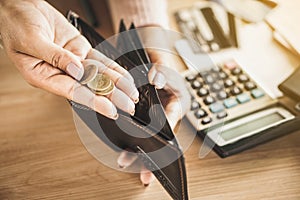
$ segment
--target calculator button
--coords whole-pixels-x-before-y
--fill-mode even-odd
[[[209,74],[210,75],[206,75],[204,78],[204,79],[206,83],[207,84],[211,84],[215,82],[215,80],[213,76]]]
[[[216,67],[218,66],[214,67],[211,69],[211,72],[219,73],[221,71],[220,67]]]
[[[233,80],[230,79],[226,79],[224,82],[225,87],[227,88],[233,86],[234,84]]]
[[[218,119],[222,119],[228,116],[227,112],[225,111],[218,113],[217,116]]]
[[[201,109],[200,109],[196,111],[195,114],[196,118],[198,118],[199,119],[204,117],[208,115],[207,114],[205,110]]]
[[[211,96],[208,96],[203,99],[205,100],[203,100],[206,105],[209,105],[215,102],[215,98]]]
[[[225,100],[223,101],[225,102],[223,102],[226,108],[231,108],[236,106],[237,104],[238,106],[238,103],[236,99],[232,97],[233,98],[229,98]]]
[[[212,122],[212,118],[208,116],[204,118],[203,119],[201,123],[204,125],[208,124]]]
[[[242,93],[242,91],[238,86],[234,86],[231,90],[231,94],[233,95],[237,95]]]
[[[251,95],[255,98],[256,98],[256,99],[264,96],[265,94],[262,90],[258,89],[255,89],[251,91]]]
[[[249,91],[255,89],[256,87],[256,85],[252,82],[246,82],[244,85],[245,89]]]
[[[236,68],[237,67],[238,67],[237,63],[233,61],[228,61],[230,62],[226,62],[224,65],[224,67],[225,67],[230,70],[232,70]]]
[[[194,81],[193,81],[191,85],[193,89],[198,89],[204,86],[203,85],[203,84],[197,80],[196,80]]]
[[[244,93],[237,96],[237,98],[238,102],[242,104],[247,102],[251,100],[251,97],[246,93]]]
[[[218,103],[211,104],[209,107],[211,112],[214,113],[218,113],[224,110],[225,108],[222,103],[216,102]]]
[[[200,89],[199,89],[197,93],[199,97],[203,97],[208,95],[209,93],[209,92],[206,88],[202,88]]]
[[[238,80],[240,83],[244,83],[248,81],[249,81],[248,75],[247,77],[245,74],[241,74],[240,76],[239,74]]]
[[[196,110],[196,109],[200,108],[200,106],[199,102],[195,101],[193,101],[191,105],[191,110]]]
[[[220,100],[223,100],[227,98],[229,97],[227,96],[229,96],[227,92],[223,91],[221,91],[217,94],[217,98]]]
[[[196,79],[196,75],[188,75],[187,77],[186,75],[186,80],[190,82],[195,80]]]
[[[215,83],[210,86],[212,87],[210,87],[213,92],[217,92],[223,89],[223,88],[220,84],[216,83]]]
[[[219,73],[219,78],[221,79],[225,79],[229,76],[224,72],[223,71]]]
[[[242,73],[242,70],[239,68],[237,67],[233,69],[232,68],[231,73],[234,75],[238,75]]]

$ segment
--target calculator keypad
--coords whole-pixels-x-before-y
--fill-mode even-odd
[[[194,116],[202,125],[206,126],[213,123],[215,121],[221,120],[230,116],[230,110],[260,98],[264,96],[265,94],[263,90],[257,87],[256,83],[238,66],[238,64],[233,61],[229,61],[219,66],[206,71],[204,71],[198,74],[190,74],[185,77],[188,84],[194,95],[192,102],[191,110],[194,114]]]

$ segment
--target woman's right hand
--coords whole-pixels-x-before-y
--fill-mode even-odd
[[[93,49],[87,40],[67,21],[63,15],[45,1],[39,0],[0,0],[0,35],[3,41],[4,47],[9,57],[21,73],[25,80],[33,86],[37,87],[87,106],[104,115],[113,119],[117,118],[117,107],[133,115],[135,107],[134,102],[137,102],[139,94],[129,73],[120,66],[99,52]],[[90,63],[92,63],[98,66],[100,71],[109,76],[114,82],[116,87],[110,95],[106,96],[98,96],[93,93],[86,87],[77,82],[83,77],[84,66]]]

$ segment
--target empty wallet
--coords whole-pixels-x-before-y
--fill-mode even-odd
[[[179,145],[168,122],[162,105],[160,101],[155,87],[148,83],[148,72],[151,67],[151,62],[143,46],[138,34],[133,24],[128,32],[122,20],[119,28],[121,33],[117,40],[116,48],[107,41],[76,14],[70,10],[67,17],[70,23],[76,27],[88,40],[94,48],[113,60],[129,71],[138,87],[140,101],[136,104],[134,117],[118,109],[119,118],[116,120],[112,120],[83,105],[70,101],[73,109],[81,119],[93,132],[98,137],[108,146],[116,151],[121,151],[126,149],[130,149],[138,154],[147,169],[151,170],[161,184],[173,199],[180,200],[184,200],[188,199],[187,182],[185,164],[183,154]],[[126,49],[131,50],[126,53]]]

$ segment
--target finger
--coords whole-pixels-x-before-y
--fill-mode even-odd
[[[47,63],[44,62],[35,66],[34,71],[29,74],[25,71],[21,71],[26,78],[29,83],[35,86],[48,91],[57,95],[62,96],[69,99],[86,106],[107,117],[113,119],[117,119],[117,109],[109,99],[101,96],[97,96],[93,93],[87,88],[81,85],[75,80],[71,77],[61,73],[58,69],[53,67]]]
[[[80,60],[85,60],[88,54],[91,50],[92,48],[90,44],[86,38],[83,35],[79,35],[67,43],[63,48],[71,52],[80,58]]]
[[[115,88],[112,92],[111,94],[107,95],[107,96],[116,107],[117,105],[117,107],[125,112],[126,112],[133,116],[135,113],[135,105],[133,101],[124,93],[117,88]]]
[[[149,170],[143,165],[141,171],[140,175],[140,179],[144,186],[147,187],[149,184],[153,182],[155,178],[151,171]]]
[[[120,168],[126,168],[133,164],[137,159],[139,157],[134,153],[133,153],[126,151],[122,151],[117,161],[118,164]]]
[[[139,93],[133,82],[130,81],[121,74],[118,72],[111,69],[107,67],[102,63],[98,61],[89,59],[87,59],[83,61],[82,62],[84,66],[93,64],[94,65],[98,66],[99,70],[99,73],[102,73],[110,77],[113,82],[115,83],[116,87],[120,89],[122,91],[127,95],[136,103],[138,102],[139,94]]]
[[[148,79],[150,84],[154,85],[153,82],[154,79],[157,73],[157,71],[155,65],[153,65],[148,73]]]
[[[80,80],[83,75],[84,71],[83,67],[80,61],[83,57],[87,55],[87,52],[89,52],[91,47],[87,41],[83,39],[80,35],[77,35],[65,45],[69,49],[66,49],[56,44],[49,40],[45,39],[40,39],[29,42],[31,44],[30,48],[26,48],[20,47],[21,52],[32,56],[45,61],[53,66],[58,68],[64,71],[70,75],[75,79]],[[70,52],[74,50],[74,53]]]
[[[157,72],[157,73],[153,81],[153,83],[157,89],[161,89],[164,88],[167,82],[166,78],[165,77],[161,72]]]
[[[178,121],[184,116],[181,104],[178,100],[173,100],[169,102],[165,109],[166,115],[167,118],[170,125],[173,131]]]
[[[91,59],[96,60],[101,62],[106,66],[120,73],[121,74],[130,81],[133,82],[134,82],[134,80],[133,78],[127,70],[126,70],[114,61],[111,59],[107,57],[99,51],[95,49],[93,49],[88,53],[87,58],[87,59]]]

